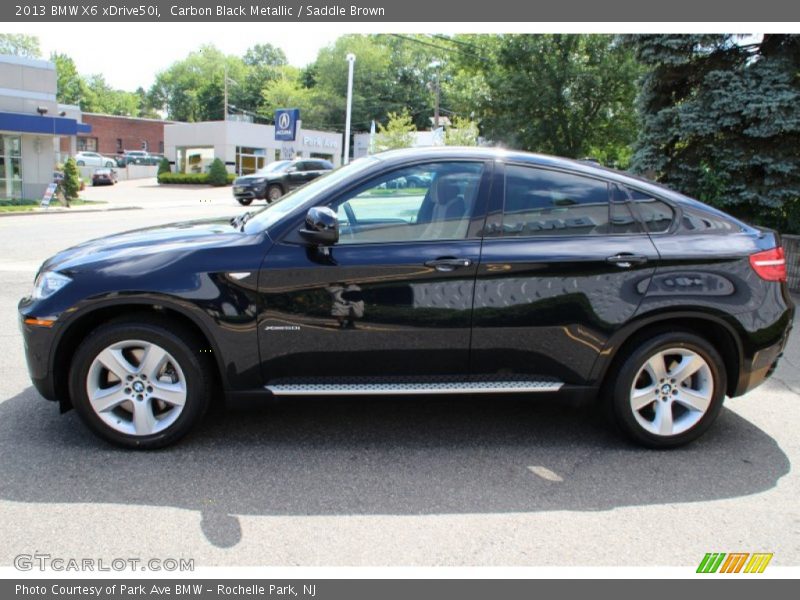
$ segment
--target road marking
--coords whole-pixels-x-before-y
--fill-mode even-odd
[[[528,470],[543,479],[553,482],[563,482],[563,478],[561,477],[553,471],[543,466],[527,466]]]

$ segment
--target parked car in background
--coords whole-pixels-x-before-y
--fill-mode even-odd
[[[254,199],[266,199],[269,203],[274,201],[291,191],[334,169],[332,163],[326,160],[310,158],[306,159],[284,160],[274,162],[253,174],[240,177],[234,180],[233,187],[233,195],[241,205],[250,205]]]
[[[117,181],[117,172],[111,168],[104,168],[100,169],[96,169],[92,175],[92,186],[105,185],[114,185]]]
[[[567,159],[487,148],[435,148],[394,151],[363,158],[312,182],[264,208],[229,219],[196,220],[107,236],[55,254],[40,267],[31,295],[20,300],[19,311],[30,378],[43,397],[60,401],[62,412],[74,407],[88,427],[106,440],[131,448],[154,448],[173,443],[198,423],[217,388],[233,401],[305,396],[379,396],[449,394],[511,394],[601,401],[622,432],[644,446],[668,449],[702,436],[720,413],[724,397],[744,395],[772,375],[787,341],[795,309],[786,286],[786,265],[779,234],[746,223],[670,189],[626,174]],[[419,187],[392,185],[413,179]]]
[[[130,164],[145,165],[158,165],[164,155],[156,154],[152,154],[146,151],[125,151],[125,153],[117,157],[117,165],[120,167],[125,167]]]
[[[95,152],[88,152],[78,152],[75,156],[77,166],[112,167],[116,166],[116,162],[115,159],[110,158]]]

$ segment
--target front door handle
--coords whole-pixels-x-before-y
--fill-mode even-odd
[[[441,272],[449,272],[459,268],[464,268],[469,267],[473,262],[467,258],[462,258],[446,257],[424,262],[425,266],[432,267]]]
[[[649,259],[645,256],[628,253],[620,253],[606,258],[607,262],[615,265],[621,268],[629,268],[634,265],[638,265],[646,263]]]

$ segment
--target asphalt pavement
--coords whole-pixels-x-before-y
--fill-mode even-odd
[[[706,552],[774,552],[773,565],[800,565],[800,486],[792,464],[800,458],[798,395],[800,391],[800,340],[794,335],[775,377],[749,395],[728,401],[715,427],[694,445],[674,451],[651,451],[632,446],[613,433],[593,411],[515,397],[284,401],[260,409],[215,414],[181,444],[163,451],[146,453],[117,450],[90,435],[73,412],[60,416],[56,406],[40,398],[28,381],[16,318],[16,301],[29,291],[37,265],[55,251],[84,240],[122,230],[185,219],[237,214],[244,209],[232,200],[229,188],[162,189],[153,180],[87,190],[85,198],[107,200],[113,211],[0,218],[0,404],[0,566],[10,565],[17,554],[38,552],[77,557],[193,557],[198,566],[471,565],[696,566]]]

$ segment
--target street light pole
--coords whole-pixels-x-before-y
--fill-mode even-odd
[[[345,165],[349,164],[350,152],[350,134],[351,122],[352,100],[353,75],[354,65],[356,57],[353,53],[348,53],[345,59],[349,62],[348,71],[347,104],[346,111],[345,137],[344,146],[344,163]]]

